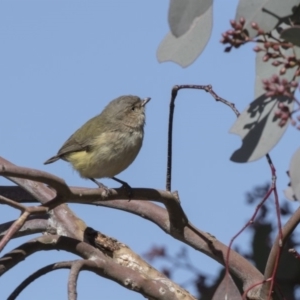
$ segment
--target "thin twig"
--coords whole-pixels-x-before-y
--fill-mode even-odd
[[[21,214],[21,215],[12,225],[3,237],[0,242],[0,253],[13,236],[23,225],[26,221],[30,214],[26,211]]]
[[[195,89],[204,90],[209,93],[217,101],[219,101],[231,108],[237,117],[240,115],[240,112],[236,109],[235,104],[230,102],[219,96],[215,93],[211,85],[175,85],[171,91],[171,95],[169,116],[168,139],[167,169],[166,180],[166,187],[167,191],[171,191],[172,167],[172,147],[173,127],[173,123],[175,104],[175,100],[180,89]],[[275,203],[277,215],[278,225],[280,238],[282,241],[282,233],[278,199],[276,184],[276,171],[269,154],[266,154],[266,158],[269,165],[271,169],[272,177],[272,186],[271,188],[262,201],[256,209],[252,217],[249,221],[231,240],[228,249],[226,257],[226,261],[229,261],[231,247],[233,242],[254,220],[260,208],[270,195],[273,191],[275,196]],[[271,287],[269,291],[269,299],[271,294],[274,282],[275,274],[277,270],[280,253],[278,251],[278,256],[275,263],[272,274]],[[229,268],[226,262],[226,274],[229,274]]]
[[[211,94],[213,98],[217,101],[219,101],[226,105],[230,107],[236,115],[237,116],[241,115],[235,107],[235,104],[228,101],[222,98],[215,93],[211,85],[192,85],[186,84],[188,85],[176,85],[172,88],[171,95],[169,115],[168,134],[168,141],[167,160],[167,164],[166,185],[166,189],[167,191],[171,191],[172,168],[172,151],[173,129],[173,123],[175,104],[175,100],[177,96],[179,90],[184,89],[196,89],[203,90]]]
[[[20,229],[16,232],[12,238],[15,238],[24,236],[37,233],[48,232],[55,232],[55,231],[54,227],[49,224],[48,220],[50,216],[48,215],[50,214],[40,214],[42,215],[38,215],[30,216],[28,219]],[[3,237],[12,225],[14,221],[4,223],[0,224],[0,239]]]
[[[2,238],[0,242],[0,253],[9,241],[13,236],[24,224],[27,220],[30,215],[33,214],[37,214],[46,213],[48,210],[48,208],[40,206],[28,207],[25,206],[5,197],[0,195],[0,203],[8,205],[21,211],[21,214],[19,218],[15,221],[12,224]]]
[[[5,204],[9,206],[17,209],[21,211],[22,213],[22,211],[26,211],[26,206],[23,205],[19,203],[8,198],[1,195],[0,196],[0,204]]]

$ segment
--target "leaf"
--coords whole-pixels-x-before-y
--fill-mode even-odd
[[[176,38],[172,33],[168,33],[160,44],[157,51],[157,58],[159,62],[172,61],[178,64],[183,67],[187,67],[194,62],[204,49],[210,37],[212,29],[212,5],[203,15],[195,19],[193,25],[190,30],[180,37]]]
[[[293,201],[297,201],[297,200],[294,193],[293,189],[289,186],[284,190],[284,194],[287,200]]]
[[[266,32],[269,32],[274,29],[277,25],[281,23],[282,19],[287,18],[293,14],[293,8],[298,5],[299,5],[300,1],[298,0],[240,0],[238,6],[235,19],[238,21],[241,17],[245,18],[246,22],[244,28],[247,29],[250,37],[255,37],[257,33],[257,30],[252,29],[251,24],[253,22],[257,23],[260,28]]]
[[[275,113],[278,109],[278,103],[280,102],[289,107],[291,112],[293,108],[293,101],[285,96],[275,98],[267,97],[263,94],[253,101],[246,110],[242,112],[230,130],[230,132],[239,135],[242,139],[242,144],[241,148],[235,151],[232,155],[230,159],[235,162],[248,162],[256,160],[267,154],[278,142],[285,131],[289,122],[288,122],[282,127],[278,126],[280,121],[275,115]]]
[[[288,28],[282,31],[280,37],[285,40],[292,43],[293,44],[297,46],[300,46],[300,26],[295,26]]]
[[[184,34],[189,30],[192,25],[194,20],[198,17],[205,13],[212,5],[212,0],[184,0],[186,1],[178,0],[171,0],[170,3],[168,19],[171,32],[175,37],[179,37]]]
[[[262,60],[266,53],[262,51],[257,53],[256,58],[256,66],[255,99],[250,105],[239,117],[230,130],[230,132],[239,135],[243,141],[241,148],[235,151],[231,156],[231,160],[237,162],[248,162],[256,160],[267,154],[278,142],[284,133],[289,122],[285,126],[281,127],[278,125],[280,121],[275,118],[275,114],[279,102],[282,102],[289,107],[290,112],[293,110],[293,105],[292,100],[285,97],[266,97],[262,79],[269,79],[275,74],[280,76],[280,72],[282,65],[276,67],[272,65],[273,59],[269,59],[266,63]],[[292,81],[297,66],[287,69],[285,74],[280,78],[284,78],[288,81]],[[282,25],[272,31],[272,35],[276,38],[280,38],[279,33],[282,28],[287,28],[291,27],[285,24],[280,24]],[[292,55],[295,49],[284,49],[281,47],[281,53],[287,56]],[[266,36],[267,41],[275,41],[267,37]]]
[[[292,157],[292,158],[290,163],[289,174],[291,181],[291,187],[294,193],[296,199],[300,199],[300,148],[299,148]]]
[[[231,276],[229,275],[225,276],[224,277],[220,283],[213,296],[212,300],[223,300],[221,299],[228,300],[242,300],[242,298],[238,289]]]

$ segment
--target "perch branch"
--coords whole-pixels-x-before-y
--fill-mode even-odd
[[[223,244],[209,234],[196,228],[190,223],[186,226],[182,232],[175,230],[170,221],[170,217],[167,210],[151,202],[132,200],[130,202],[122,200],[101,200],[98,189],[80,188],[70,187],[72,194],[77,195],[77,199],[71,199],[70,202],[79,203],[109,207],[126,211],[147,219],[159,226],[163,230],[175,238],[185,243],[195,249],[202,252],[225,266],[225,259],[228,248]],[[243,281],[244,289],[246,289],[258,282],[263,280],[262,274],[241,256],[232,249],[229,261],[230,271]],[[160,199],[164,197],[164,201],[172,203],[174,195],[169,192],[163,191],[139,189],[134,189],[134,196],[142,200],[154,198]],[[20,200],[25,199],[31,203],[35,199],[27,199],[28,195],[24,191],[24,195],[20,196]],[[116,198],[118,190],[112,190],[112,194],[110,197]],[[255,288],[249,292],[255,294]],[[120,193],[125,192],[121,188]],[[127,199],[125,193],[123,198]]]

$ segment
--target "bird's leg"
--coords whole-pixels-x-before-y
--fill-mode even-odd
[[[88,178],[95,183],[98,187],[103,189],[105,190],[105,194],[106,198],[108,196],[110,192],[109,188],[100,182],[93,178]]]
[[[116,177],[112,177],[112,179],[122,184],[122,186],[128,193],[129,200],[130,200],[133,194],[132,188],[131,187],[128,183],[117,178]]]

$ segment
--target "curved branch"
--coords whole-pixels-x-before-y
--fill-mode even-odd
[[[30,214],[26,211],[21,214],[21,216],[16,220],[15,220],[11,226],[7,231],[0,241],[0,252],[2,251],[5,246],[17,231],[23,226]]]
[[[0,158],[0,175],[1,175],[9,179],[11,177],[15,177],[28,180],[44,183],[54,188],[58,195],[67,195],[70,191],[64,180],[52,174],[42,171],[34,169],[17,166],[8,163],[7,165],[8,161],[3,162],[3,158]]]
[[[28,219],[19,230],[15,234],[12,238],[15,238],[25,236],[30,234],[46,232],[50,232],[52,230],[51,229],[48,223],[49,216],[48,214],[44,214],[42,215],[37,215],[29,217]],[[1,224],[0,225],[0,240],[6,233],[13,223],[13,221],[12,221]]]
[[[95,267],[96,267],[96,265],[94,261],[86,260],[78,260],[73,262],[71,268],[68,280],[68,299],[71,300],[77,300],[77,282],[79,274],[80,271],[86,269],[91,269]]]
[[[167,233],[197,250],[209,256],[223,265],[225,265],[225,259],[228,247],[217,240],[207,233],[199,230],[191,224],[185,227],[183,231],[179,231],[175,230],[170,221],[168,212],[163,208],[151,202],[132,200],[130,202],[122,200],[96,200],[101,198],[100,193],[98,189],[70,188],[72,193],[75,197],[68,202],[73,203],[78,203],[103,206],[123,210],[140,216],[149,220],[157,225]],[[262,274],[245,259],[232,249],[229,262],[230,271],[243,281],[244,290],[263,280]],[[164,199],[164,203],[171,204],[175,196],[169,192],[150,189],[134,189],[134,193],[133,198],[138,197],[142,200],[154,198],[160,199]],[[112,190],[111,198],[117,197],[118,192],[124,193],[124,198],[127,198],[123,189]],[[255,288],[248,293],[256,293]]]
[[[45,207],[27,207],[12,200],[0,195],[0,202],[1,204],[5,204],[17,209],[21,210],[21,214],[19,218],[13,222],[0,241],[0,252],[2,251],[5,246],[9,241],[15,234],[15,233],[19,231],[26,221],[31,214],[38,214],[47,212],[48,209]]]
[[[277,237],[276,236],[275,242],[274,242],[270,252],[266,266],[264,275],[266,279],[270,278],[272,275],[273,270],[275,265],[276,259],[280,250],[284,245],[289,237],[300,222],[300,208],[298,208],[283,227],[282,230],[282,241],[279,233]]]
[[[142,202],[133,200],[129,202],[127,202],[120,200],[116,200],[112,201],[102,202],[93,201],[95,202],[85,204],[98,205],[118,209],[129,212],[147,219],[155,224],[168,234],[186,244],[210,257],[225,266],[225,260],[228,249],[229,248],[214,237],[208,233],[200,230],[195,227],[190,223],[185,227],[182,235],[175,231],[173,231],[169,221],[167,211],[163,208],[151,202]],[[230,272],[232,273],[243,282],[243,289],[246,290],[264,279],[263,275],[250,263],[242,256],[233,250],[232,249],[228,264],[230,268]],[[258,286],[249,291],[248,296],[256,295],[262,286]]]
[[[228,101],[223,98],[222,98],[215,93],[211,85],[198,85],[186,84],[184,85],[176,85],[172,88],[171,95],[169,114],[168,135],[168,141],[167,160],[167,164],[166,185],[166,189],[167,191],[171,191],[171,187],[172,165],[172,149],[173,127],[173,120],[175,105],[175,100],[177,96],[179,90],[184,89],[194,89],[203,90],[211,94],[212,97],[217,101],[219,101],[224,104],[230,107],[236,115],[238,117],[240,114],[238,110],[236,109],[235,104]]]
[[[135,291],[141,294],[145,297],[164,300],[184,299],[189,300],[196,299],[184,290],[156,270],[155,277],[145,275],[145,269],[141,270],[136,265],[129,267],[118,264],[111,258],[105,255],[99,250],[88,244],[68,237],[53,235],[46,235],[30,241],[20,246],[4,256],[0,260],[0,276],[18,263],[37,251],[44,250],[64,250],[72,253],[90,261],[89,264],[86,263],[81,267],[103,277],[113,280],[129,290]],[[154,270],[147,264],[147,274]],[[128,248],[123,246],[123,249]]]
[[[64,269],[70,269],[72,265],[73,261],[70,261],[66,262],[61,262],[50,264],[40,269],[33,273],[29,276],[15,288],[15,290],[11,293],[7,299],[8,300],[12,300],[16,299],[23,290],[34,281],[40,277],[46,274],[55,270]]]
[[[8,176],[7,179],[13,182],[18,185],[22,188],[26,190],[33,198],[35,200],[34,202],[38,201],[41,203],[45,203],[54,198],[55,196],[55,191],[45,186],[44,184],[29,180],[21,178],[11,177]],[[0,165],[5,168],[12,167],[16,167],[15,165],[1,157],[0,158]],[[8,192],[7,188],[5,192]]]
[[[177,193],[172,193],[167,191],[145,188],[133,188],[132,190],[133,194],[131,198],[133,200],[155,201],[164,204],[168,211],[171,224],[174,229],[179,232],[182,232],[184,227],[188,224],[188,220],[181,206]],[[72,187],[68,189],[68,194],[54,196],[46,201],[43,199],[37,199],[43,203],[43,207],[47,207],[49,210],[58,207],[58,206],[67,202],[72,203],[85,203],[89,201],[97,200],[106,201],[118,199],[123,199],[128,203],[128,197],[127,192],[123,188],[111,189],[109,196],[104,198],[102,194],[104,189],[98,188],[82,188]],[[35,185],[41,187],[41,192],[43,192],[45,188],[52,192],[54,192],[42,184],[35,183]],[[18,176],[17,167],[15,167],[13,176]],[[21,176],[23,176],[23,170],[21,170]],[[4,187],[4,190],[8,191],[7,187]],[[24,195],[28,200],[28,195],[24,194]],[[34,198],[29,200],[30,202],[34,201]],[[13,193],[13,188],[9,190]]]

